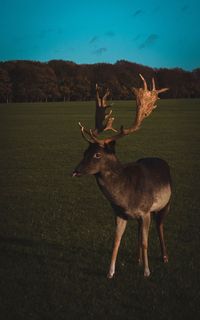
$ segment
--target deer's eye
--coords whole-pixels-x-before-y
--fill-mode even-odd
[[[93,157],[96,159],[100,159],[102,156],[102,154],[100,153],[95,153]]]

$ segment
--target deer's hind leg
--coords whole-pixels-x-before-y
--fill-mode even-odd
[[[168,261],[168,256],[166,247],[165,243],[164,234],[163,225],[165,216],[166,216],[169,211],[170,207],[170,201],[164,208],[155,214],[156,225],[159,238],[161,251],[162,259],[164,263],[167,263]]]
[[[151,218],[151,213],[149,212],[144,215],[143,214],[142,221],[142,244],[142,255],[144,267],[144,275],[145,277],[149,277],[150,273],[148,261],[148,242],[149,230]]]
[[[142,220],[140,219],[136,220],[138,221],[138,240],[137,255],[137,259],[138,265],[142,265],[143,264],[142,249]]]

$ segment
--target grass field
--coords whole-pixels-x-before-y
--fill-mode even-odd
[[[110,261],[114,229],[114,216],[109,204],[100,192],[93,177],[71,178],[70,173],[81,158],[83,150],[88,145],[81,137],[77,124],[80,120],[89,127],[93,127],[94,102],[57,103],[47,104],[20,104],[0,105],[0,243],[0,320],[39,319],[43,320],[78,319],[167,319],[200,319],[200,230],[199,226],[200,156],[200,100],[161,100],[158,107],[150,118],[146,119],[140,131],[119,141],[117,145],[117,154],[122,162],[128,162],[146,156],[157,156],[166,159],[171,167],[174,187],[172,207],[165,223],[167,245],[170,259],[168,265],[163,265],[160,258],[160,250],[154,223],[151,224],[149,249],[149,259],[151,274],[149,279],[143,279],[143,270],[136,265],[136,238],[137,224],[135,220],[129,222],[119,253],[116,277],[109,281],[106,277]],[[116,127],[130,124],[133,117],[133,102],[116,102],[112,111],[117,116]]]

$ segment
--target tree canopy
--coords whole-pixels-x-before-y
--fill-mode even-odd
[[[166,98],[200,98],[200,68],[194,70],[190,72],[179,68],[169,69],[165,68],[155,69],[142,65],[122,60],[118,61],[114,64],[105,63],[87,64],[80,65],[70,61],[54,60],[45,63],[33,61],[26,61],[21,60],[15,61],[0,62],[0,102],[25,102],[58,101],[85,100],[93,100],[95,96],[95,84],[98,83],[110,89],[112,95],[112,99],[132,99],[132,95],[127,88],[141,86],[141,81],[137,74],[141,73],[151,85],[151,78],[154,76],[157,88],[170,87],[169,91],[162,95]]]

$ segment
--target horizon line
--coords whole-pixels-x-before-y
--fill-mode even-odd
[[[31,62],[46,63],[46,64],[52,61],[58,61],[69,62],[78,65],[90,65],[101,64],[105,64],[114,65],[120,62],[125,62],[139,65],[140,66],[146,67],[154,70],[159,69],[166,69],[170,70],[179,69],[188,72],[192,72],[198,69],[200,69],[200,66],[193,69],[184,69],[184,68],[179,66],[173,67],[166,67],[168,66],[160,67],[151,67],[151,66],[140,63],[137,62],[124,59],[120,59],[115,61],[116,62],[108,62],[102,61],[91,63],[82,63],[76,62],[72,60],[56,59],[44,60],[40,60],[22,59],[10,59],[6,60],[0,60],[0,63],[13,62]]]

